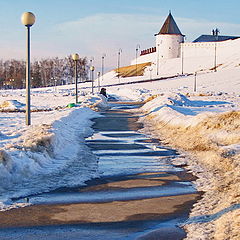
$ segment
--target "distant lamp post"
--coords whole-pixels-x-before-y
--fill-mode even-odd
[[[99,72],[97,73],[98,79],[98,92],[100,92],[100,77],[101,73]]]
[[[197,90],[197,72],[195,72],[194,77],[194,92],[198,91]]]
[[[118,79],[120,84],[120,70],[119,72],[120,66],[120,58],[122,51],[121,47],[118,52]]]
[[[138,52],[140,49],[140,45],[138,43],[136,46],[136,77],[137,75],[137,64]]]
[[[152,79],[152,74],[153,68],[149,68],[150,78],[150,82]]]
[[[94,94],[94,73],[95,67],[93,66],[90,67],[91,75],[92,89],[92,94]]]
[[[93,55],[91,58],[90,56],[90,66],[92,66],[94,59]]]
[[[26,12],[22,14],[21,19],[22,24],[26,26],[27,33],[26,44],[27,51],[26,54],[26,125],[31,125],[31,119],[30,94],[30,85],[31,87],[30,78],[30,28],[35,22],[35,17],[33,13],[29,12]]]
[[[181,44],[181,72],[183,76],[184,70],[184,38],[183,36],[183,40]]]
[[[90,62],[90,67],[93,66],[94,57],[93,56],[89,58],[91,59],[89,60]],[[90,73],[89,79],[91,80],[91,70]]]
[[[218,28],[217,27],[214,31],[213,29],[213,35],[215,36],[215,40],[214,53],[214,70],[216,73],[217,69],[217,47],[218,35],[220,32]]]
[[[77,65],[79,60],[79,56],[76,52],[75,54],[72,54],[72,59],[74,60],[75,66],[75,90],[76,104],[78,103],[78,78]]]
[[[104,52],[102,55],[102,80],[103,82],[104,69],[104,60],[106,56],[106,54]]]
[[[160,44],[157,44],[157,52],[156,50],[157,56],[157,75],[159,75],[159,48]]]

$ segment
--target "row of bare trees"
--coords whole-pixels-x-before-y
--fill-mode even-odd
[[[62,59],[57,57],[33,61],[31,64],[31,87],[42,87],[67,84],[73,83],[74,79],[74,62],[71,56],[68,56]],[[20,89],[25,87],[25,62],[21,60],[16,60],[0,60],[0,88],[4,88],[7,89],[12,88],[16,88]],[[88,77],[89,65],[88,67],[86,58],[83,58],[78,61],[78,71],[79,81],[86,81]]]

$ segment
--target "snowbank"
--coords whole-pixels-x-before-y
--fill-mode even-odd
[[[207,101],[201,100],[200,95],[197,100],[193,100],[181,94],[169,93],[171,94],[162,94],[144,105],[141,110],[146,113],[142,119],[144,123],[146,132],[183,151],[188,155],[188,159],[187,163],[192,172],[199,177],[196,183],[198,190],[205,192],[202,199],[194,206],[189,220],[184,226],[188,233],[187,239],[239,239],[240,233],[239,223],[240,221],[240,188],[239,184],[240,172],[240,166],[239,162],[240,156],[240,111],[226,111],[232,104],[231,102],[215,100],[216,96],[208,97]]]
[[[191,75],[179,75],[181,59],[172,59],[166,62],[161,62],[161,75],[157,75],[156,65],[152,64],[151,69],[147,68],[142,77],[117,78],[115,70],[94,81],[101,85],[107,85],[154,79],[164,76],[176,76],[176,77],[154,82],[148,82],[119,86],[107,87],[107,92],[116,99],[138,101],[149,101],[142,107],[143,115],[142,120],[148,133],[185,152],[186,158],[179,159],[173,164],[181,164],[184,160],[188,165],[190,170],[199,177],[196,183],[197,189],[204,192],[203,197],[194,207],[189,220],[185,225],[188,235],[187,239],[238,239],[239,234],[239,205],[240,201],[239,178],[239,160],[240,146],[239,142],[240,78],[239,52],[235,56],[224,58],[222,65],[218,65],[216,73],[203,66],[207,62],[214,62],[206,57],[184,62],[184,73],[197,72],[197,76]],[[0,130],[0,200],[6,204],[10,204],[9,199],[55,188],[61,186],[82,183],[96,174],[96,160],[84,145],[83,137],[91,133],[91,118],[97,116],[91,109],[108,108],[106,100],[102,96],[88,94],[91,90],[91,83],[79,83],[79,106],[72,109],[66,109],[67,104],[75,101],[74,93],[75,89],[74,85],[62,86],[50,88],[32,89],[31,96],[32,105],[42,110],[51,108],[56,110],[47,112],[36,112],[32,114],[32,121],[34,125],[28,128],[24,125],[24,114],[19,112],[1,113]],[[0,95],[0,102],[16,100],[21,103],[25,103],[25,90],[3,90]],[[72,172],[63,172],[64,169],[69,169],[79,167],[79,174],[73,176]],[[15,104],[13,109],[22,109]],[[194,84],[197,88],[194,93]]]
[[[104,76],[104,84],[112,84],[117,82],[124,83],[176,75],[176,77],[163,80],[118,86],[108,87],[107,91],[121,100],[148,101],[142,109],[144,115],[143,119],[145,130],[151,135],[165,140],[165,143],[185,152],[188,166],[190,170],[199,177],[196,183],[198,190],[205,192],[202,199],[194,207],[189,221],[185,227],[188,232],[188,239],[236,239],[240,236],[239,227],[239,206],[240,202],[239,177],[239,170],[240,126],[239,122],[240,100],[240,80],[239,53],[234,56],[223,59],[223,64],[219,65],[216,72],[202,66],[211,60],[204,57],[198,61],[185,62],[184,73],[190,73],[197,70],[197,75],[179,75],[180,69],[180,59],[173,59],[161,64],[161,75],[157,75],[156,65],[151,65],[151,72],[148,68],[142,77],[121,78],[117,79],[113,73]],[[173,164],[179,164],[182,159]]]
[[[68,186],[83,185],[85,181],[98,176],[97,165],[97,159],[86,146],[84,142],[86,137],[92,134],[91,127],[92,123],[90,119],[101,116],[90,108],[107,108],[108,104],[106,98],[98,95],[94,96],[90,95],[80,97],[82,104],[72,108],[67,108],[57,104],[60,102],[49,101],[45,107],[57,109],[52,111],[32,112],[32,126],[25,126],[25,114],[21,112],[7,112],[1,113],[0,132],[0,209],[5,210],[13,207],[26,206],[26,203],[22,202],[13,204],[11,199],[18,198],[41,192],[44,192],[61,187]],[[22,104],[18,101],[5,100],[2,106],[11,109],[19,110]],[[22,96],[15,92],[13,96],[21,100]],[[52,96],[49,94],[48,101]]]
[[[25,104],[23,104],[16,100],[7,100],[9,101],[5,101],[0,104],[0,109],[4,111],[4,110],[7,111],[23,110],[25,108]]]

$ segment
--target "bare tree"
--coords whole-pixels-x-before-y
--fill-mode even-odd
[[[55,57],[56,58],[40,59],[42,60],[32,62],[31,67],[31,83],[32,87],[41,87],[59,85],[65,84],[72,83],[73,79],[74,71],[74,64],[71,56],[68,56],[62,59]],[[25,80],[25,62],[21,60],[16,60],[7,60],[6,61],[0,60],[0,87],[5,88],[23,88]],[[78,73],[80,81],[86,80],[88,74],[87,73],[88,70],[86,58],[83,58],[78,61]]]

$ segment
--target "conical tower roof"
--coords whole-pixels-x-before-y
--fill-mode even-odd
[[[164,34],[170,34],[183,35],[179,29],[173,17],[170,12],[161,29],[159,30],[161,31],[157,34],[155,35]]]

